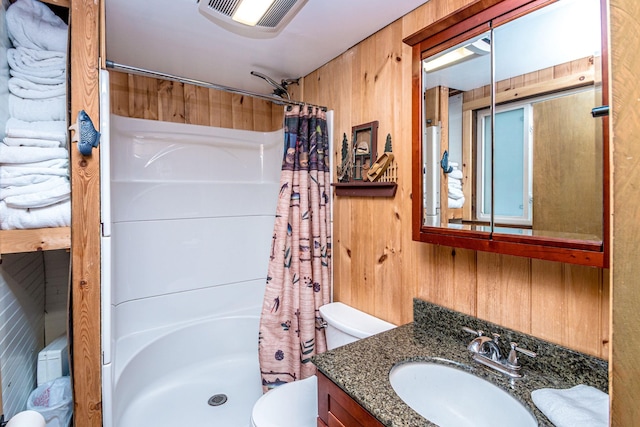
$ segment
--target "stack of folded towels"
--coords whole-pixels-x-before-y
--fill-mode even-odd
[[[463,176],[462,172],[458,168],[458,164],[453,162],[449,163],[453,170],[447,175],[448,191],[448,207],[452,209],[458,208],[462,208],[464,204],[465,200],[462,184],[462,180]]]
[[[9,118],[6,124],[5,135],[0,146],[0,229],[16,229],[70,226],[70,198],[68,136],[66,117],[67,113],[66,78],[68,26],[45,5],[35,0],[18,0],[7,9],[6,16],[8,35],[14,47],[7,51],[10,76],[9,82]]]

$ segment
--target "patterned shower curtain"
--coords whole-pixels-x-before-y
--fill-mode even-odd
[[[318,308],[330,302],[331,276],[330,190],[329,147],[327,129],[326,114],[321,108],[306,106],[287,107],[285,115],[285,136],[280,189],[265,294],[260,323],[259,342],[259,353],[263,390],[285,383],[305,378],[315,374],[316,369],[310,361],[311,356],[326,350],[326,343]]]

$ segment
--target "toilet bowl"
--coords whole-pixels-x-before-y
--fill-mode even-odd
[[[313,376],[302,380],[296,381],[279,386],[271,390],[259,398],[252,410],[251,427],[316,427],[318,410],[317,405],[317,378]],[[337,302],[328,304],[320,307],[320,313],[327,325],[325,331],[328,349],[332,349],[381,332],[394,328],[394,325],[355,309],[342,303]]]

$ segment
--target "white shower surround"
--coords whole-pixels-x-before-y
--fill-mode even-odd
[[[110,126],[102,122],[103,212],[103,426],[108,427],[197,425],[217,426],[248,425],[252,404],[261,395],[257,348],[258,324],[264,291],[278,190],[284,131],[261,133],[127,118],[110,115]],[[228,394],[229,402],[219,407],[208,406],[207,399],[218,392]]]

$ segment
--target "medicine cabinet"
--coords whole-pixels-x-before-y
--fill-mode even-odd
[[[413,47],[412,72],[412,167],[413,239],[422,242],[599,267],[608,267],[609,159],[608,140],[607,33],[601,0],[486,0],[475,2],[405,39]]]

